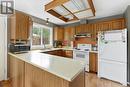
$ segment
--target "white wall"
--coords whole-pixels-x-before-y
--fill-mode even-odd
[[[7,17],[2,15],[0,15],[0,82],[2,80],[6,80],[7,74]]]

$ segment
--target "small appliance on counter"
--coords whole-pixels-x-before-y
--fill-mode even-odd
[[[11,43],[9,47],[10,52],[16,53],[20,53],[30,51],[30,45],[22,43],[17,43],[15,44]]]
[[[92,45],[92,51],[98,51],[98,46],[96,45]]]
[[[53,44],[54,49],[55,48],[62,47],[62,41],[54,41]]]

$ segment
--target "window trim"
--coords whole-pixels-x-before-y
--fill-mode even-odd
[[[45,48],[46,46],[46,48],[54,46],[53,45],[53,27],[51,27],[37,23],[33,23],[33,26],[31,30],[31,49],[41,49]],[[42,32],[41,34],[41,45],[32,45],[33,42],[32,41],[33,37],[32,39],[33,35],[33,31],[32,30],[34,26],[38,27],[42,27],[46,29],[49,29],[50,31],[50,36],[51,34],[50,39],[50,44],[46,44],[45,47],[44,46],[44,44],[42,42]],[[43,31],[39,31],[41,32]]]

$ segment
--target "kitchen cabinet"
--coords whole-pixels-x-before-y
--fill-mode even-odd
[[[96,25],[95,29],[97,29],[99,31],[103,31],[116,30],[114,29],[118,30],[126,28],[125,27],[125,19],[123,18],[119,18],[121,19],[115,19],[108,21],[107,21],[96,23]]]
[[[72,58],[73,58],[73,51],[69,50],[64,50],[65,52],[65,57]]]
[[[64,30],[64,41],[67,41],[67,45],[66,43],[67,46],[71,46],[71,41],[75,40],[74,39],[75,31],[75,27],[65,27]]]
[[[70,44],[70,41],[73,41],[75,33],[75,27],[65,27],[64,30],[64,41],[68,41]]]
[[[94,30],[94,34],[95,40],[97,36],[99,31],[106,31],[117,30],[124,29],[126,27],[125,24],[125,19],[123,18],[118,18],[120,19],[115,19],[107,21],[105,21],[101,22],[103,21],[96,23],[93,24],[95,31]]]
[[[78,34],[86,33],[86,24],[83,24],[79,25],[75,27],[76,33],[77,34]]]
[[[64,28],[59,27],[55,27],[54,30],[54,40],[61,41],[65,40],[64,39]]]
[[[89,71],[92,72],[97,73],[98,61],[97,57],[97,53],[90,52],[89,57]]]
[[[25,63],[25,74],[26,72],[25,77],[25,87],[43,87],[43,82],[44,84],[43,78],[43,74],[44,74],[42,70],[27,63]]]
[[[117,29],[116,30],[125,28],[126,27],[125,24],[125,19],[122,18],[114,21],[112,21],[112,29],[115,29],[113,30]]]
[[[82,24],[75,27],[76,31],[76,34],[85,33],[91,33],[96,35],[99,31],[104,31],[113,30],[117,30],[118,28],[118,30],[122,29],[126,27],[125,24],[125,19],[123,18],[118,18],[120,19],[116,19],[105,21],[101,21],[96,23],[88,24]]]
[[[24,70],[25,72],[24,67],[24,62],[18,59],[14,58],[11,56],[9,56],[9,63],[8,61],[9,65],[8,63],[9,67],[8,65],[9,70],[8,68],[9,71],[8,71],[10,82],[11,80],[11,87],[24,87]]]
[[[15,12],[15,14],[11,15],[9,21],[10,19],[10,30],[11,34],[10,32],[10,38],[12,42],[13,40],[14,44],[16,40],[22,40],[27,41],[29,37],[30,33],[30,28],[32,28],[31,25],[32,27],[32,23],[30,22],[32,22],[31,18],[27,15],[23,13],[19,12]]]
[[[25,87],[86,87],[84,86],[85,82],[84,84],[85,80],[84,77],[85,73],[83,71],[75,78],[70,82],[61,78],[56,75],[50,73],[46,71],[40,69],[30,64],[26,63],[25,64],[25,74],[26,72],[25,77]]]
[[[46,66],[46,63],[41,64],[41,62],[38,64],[35,63],[35,61],[31,61],[31,59],[29,64],[29,60],[21,60],[22,58],[19,59],[19,56],[14,54],[9,54],[9,60],[11,61],[7,62],[10,64],[10,68],[8,72],[10,72],[9,74],[10,78],[9,78],[11,81],[11,87],[85,87],[85,72],[83,68],[82,72],[80,68],[77,70],[81,71],[76,73],[71,73],[71,71],[69,71],[70,74],[76,77],[73,78],[72,76],[69,77],[68,75],[63,75],[67,73],[65,72],[66,68],[70,68],[68,67],[66,67],[58,64],[57,66],[57,64],[59,61],[52,58],[48,66]],[[74,66],[73,64],[75,63],[67,62],[65,59],[66,63],[68,63]],[[61,67],[65,68],[65,71],[63,68],[60,72],[60,69]],[[43,62],[46,60],[41,61]],[[51,57],[47,58],[50,59],[50,58]],[[80,67],[82,66],[80,65],[79,65]],[[53,68],[48,68],[51,67]],[[72,69],[67,69],[70,70]],[[67,79],[70,78],[69,80]],[[30,59],[32,58],[28,58]],[[45,64],[45,65],[43,65],[43,64]],[[62,66],[60,67],[58,66]],[[59,71],[57,71],[58,69]],[[43,57],[44,59],[44,56]],[[58,72],[55,72],[56,71]]]

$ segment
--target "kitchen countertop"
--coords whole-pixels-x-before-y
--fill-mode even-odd
[[[76,76],[78,76],[79,73],[84,70],[85,63],[84,62],[80,62],[80,61],[70,59],[63,57],[56,56],[43,53],[40,53],[41,51],[43,52],[43,50],[38,50],[40,51],[36,50],[38,51],[30,51],[27,53],[18,54],[8,53],[9,55],[14,56],[14,57],[26,62],[35,66],[46,71],[55,75],[68,81],[72,81]],[[51,50],[53,49],[49,50],[47,51],[53,51]]]
[[[88,52],[94,53],[98,53],[98,51],[90,51]]]
[[[51,51],[60,50],[68,50],[73,51],[75,49],[68,47],[64,48],[51,48],[40,50],[34,50],[32,51],[43,52]],[[98,51],[90,51],[88,52],[94,53],[98,53]]]

